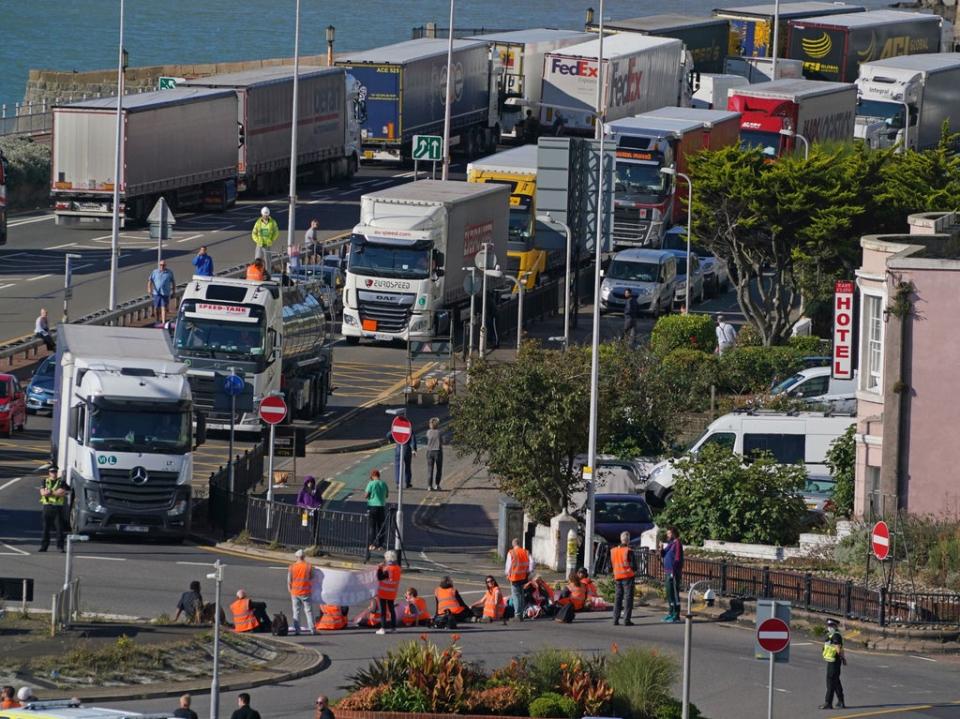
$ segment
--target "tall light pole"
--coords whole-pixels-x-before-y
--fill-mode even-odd
[[[593,299],[593,312],[590,404],[588,450],[588,465],[591,473],[586,477],[587,499],[587,507],[585,515],[585,565],[588,572],[592,575],[594,571],[594,558],[592,548],[595,523],[595,486],[594,477],[597,449],[599,374],[599,342],[600,330],[599,293],[601,282],[602,247],[603,229],[603,167],[604,163],[603,90],[604,67],[603,58],[604,26],[604,1],[600,0],[599,11],[599,34],[595,132],[599,145],[596,215],[595,265]]]
[[[773,26],[773,36],[772,40],[773,44],[771,58],[772,56],[772,80],[777,80],[777,65],[779,46],[778,48],[779,30],[780,0],[775,0],[774,9]]]
[[[219,719],[219,663],[220,631],[221,625],[220,621],[221,587],[223,579],[223,566],[218,558],[213,566],[215,571],[205,576],[215,581],[215,610],[213,648],[213,664],[211,684],[210,711],[210,719]]]
[[[332,67],[334,63],[334,50],[335,28],[333,25],[328,25],[326,29],[327,57],[327,66]]]
[[[454,12],[455,0],[450,0],[449,14],[448,42],[446,72],[445,101],[443,136],[443,159],[441,180],[448,181],[450,159],[450,146],[452,89],[453,85],[452,76],[452,65],[454,42]]]
[[[491,243],[484,243],[481,251],[483,255],[482,299],[481,302],[481,322],[479,344],[479,357],[483,359],[486,355],[486,348],[487,328],[486,324],[487,316],[487,279],[488,275],[498,277],[498,274],[490,274],[497,271],[489,269],[489,254]]]
[[[525,283],[530,273],[529,271],[519,272],[517,277],[506,275],[497,270],[490,270],[491,276],[498,277],[504,277],[513,283],[517,290],[518,296],[518,308],[517,329],[516,350],[518,355],[520,351],[522,342],[523,318],[523,313],[525,289]]]
[[[291,137],[288,220],[287,245],[287,253],[288,263],[292,263],[293,249],[295,242],[296,225],[295,216],[296,212],[298,135],[299,49],[300,27],[300,0],[296,0],[293,91],[291,125]]]
[[[809,148],[810,150],[809,142],[806,137],[790,129],[780,129],[779,134],[783,136],[799,139],[803,143],[804,149],[804,159],[809,160]]]
[[[120,223],[119,210],[122,161],[123,117],[122,110],[124,86],[125,53],[124,48],[124,0],[120,0],[119,44],[118,57],[117,100],[116,118],[115,163],[112,216],[111,251],[111,262],[108,306],[108,310],[115,310],[117,301],[117,277],[119,261],[119,227]]]
[[[682,178],[687,184],[688,191],[687,210],[686,253],[686,263],[685,302],[684,306],[689,313],[691,305],[691,288],[692,278],[691,273],[692,269],[691,264],[692,220],[692,181],[690,177],[684,173],[678,171],[674,168],[669,168],[665,167],[660,169],[661,174],[678,178]],[[676,185],[674,185],[674,194],[676,191]]]
[[[564,311],[563,334],[563,345],[564,351],[568,351],[570,340],[569,332],[570,316],[571,269],[572,241],[572,234],[568,225],[564,223],[554,220],[550,214],[548,213],[536,216],[538,221],[561,226],[565,232],[566,242],[565,276],[564,291]]]

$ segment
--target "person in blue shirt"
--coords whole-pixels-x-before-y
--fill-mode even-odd
[[[161,260],[157,269],[153,270],[149,277],[146,290],[153,300],[154,315],[155,319],[159,311],[159,321],[164,325],[167,321],[167,309],[175,298],[175,279],[173,273],[167,268],[165,260]]]
[[[194,275],[200,276],[211,277],[214,273],[212,257],[207,252],[207,246],[201,246],[198,251],[197,255],[193,258],[192,263],[195,268]]]
[[[668,527],[666,534],[667,543],[659,546],[663,563],[666,593],[669,609],[669,613],[662,619],[666,622],[680,622],[680,589],[682,580],[683,556],[683,548],[677,527]]]

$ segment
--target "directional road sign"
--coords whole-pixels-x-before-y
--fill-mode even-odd
[[[442,148],[443,140],[442,136],[420,135],[414,135],[412,145],[413,150],[412,155],[412,159],[420,161],[441,161],[443,156]]]
[[[392,437],[397,444],[406,445],[410,440],[412,433],[412,423],[406,417],[398,416],[394,418],[391,427],[391,433]]]
[[[158,78],[158,90],[174,89],[181,83],[185,82],[185,78],[180,78],[168,76],[162,76]]]
[[[287,414],[287,406],[282,396],[272,395],[264,398],[260,401],[259,415],[262,421],[272,425],[280,423]]]
[[[476,295],[480,292],[482,281],[475,277],[474,273],[464,275],[463,288],[466,293],[471,296]]]
[[[873,528],[871,535],[871,547],[874,554],[877,559],[882,561],[888,557],[890,549],[890,534],[888,525],[883,521],[877,521]]]
[[[757,639],[758,643],[762,649],[773,654],[781,652],[789,646],[790,640],[790,630],[788,625],[780,619],[776,618],[770,618],[761,623],[757,629]]]
[[[234,374],[224,376],[223,381],[223,392],[228,396],[238,396],[242,394],[244,390],[245,383],[242,377]]]

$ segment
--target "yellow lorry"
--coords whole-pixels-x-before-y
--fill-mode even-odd
[[[506,270],[510,273],[528,273],[524,283],[527,290],[535,287],[551,273],[562,267],[565,260],[565,240],[559,232],[536,220],[537,145],[530,144],[518,146],[469,163],[467,169],[467,182],[505,184],[511,187],[509,215],[509,232]]]

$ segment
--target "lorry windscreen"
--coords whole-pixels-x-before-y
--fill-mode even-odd
[[[607,273],[607,277],[614,280],[620,280],[638,282],[656,282],[659,274],[659,265],[652,263],[627,261],[614,259],[611,264]]]
[[[760,148],[765,155],[776,156],[779,150],[781,137],[778,133],[754,130],[747,130],[741,129],[740,135],[741,147],[745,149],[750,149],[756,147]]]
[[[660,172],[660,166],[655,164],[642,164],[626,163],[618,161],[616,165],[616,183],[615,192],[622,193],[651,195],[657,197],[667,193],[665,178]]]
[[[904,108],[902,104],[897,103],[873,100],[859,100],[856,111],[857,116],[876,118],[884,120],[889,127],[898,129],[903,127]]]
[[[162,404],[151,403],[121,402],[98,403],[91,405],[89,416],[89,447],[99,451],[183,453],[191,450],[192,413],[178,404],[171,404],[167,410]]]
[[[357,275],[409,279],[427,279],[430,275],[430,252],[433,243],[428,240],[421,240],[409,245],[398,245],[378,242],[374,239],[355,236],[351,242],[348,270]]]
[[[511,206],[509,210],[509,239],[513,241],[522,241],[530,238],[531,234],[531,214],[529,202],[529,198],[525,198],[527,201],[525,206]]]
[[[233,321],[220,317],[193,317],[181,316],[177,323],[175,338],[177,354],[201,357],[220,357],[247,356],[258,357],[264,355],[264,335],[262,315],[257,321]],[[256,310],[262,308],[250,308]]]

